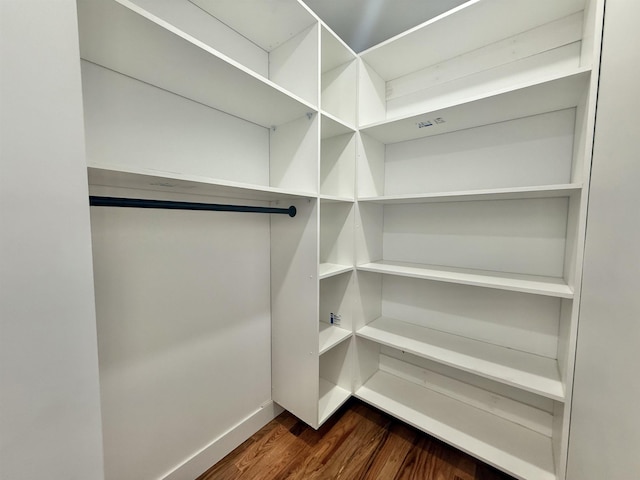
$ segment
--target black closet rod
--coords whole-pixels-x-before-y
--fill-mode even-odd
[[[287,208],[281,208],[235,205],[197,203],[189,202],[154,200],[127,198],[111,197],[89,196],[89,202],[91,206],[116,207],[142,208],[163,209],[190,210],[215,211],[241,212],[254,213],[285,214],[294,217],[297,213],[294,205]]]

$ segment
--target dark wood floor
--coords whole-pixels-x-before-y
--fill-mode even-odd
[[[327,423],[317,431],[309,427],[287,412],[280,415],[196,480],[305,480],[320,479],[369,480],[508,480],[510,477],[439,441],[355,399],[351,399]]]

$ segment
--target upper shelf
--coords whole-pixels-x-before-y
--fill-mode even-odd
[[[217,197],[244,199],[259,201],[272,201],[296,198],[316,198],[315,194],[291,191],[279,188],[259,186],[187,174],[158,172],[149,170],[116,167],[112,169],[106,168],[88,167],[88,184],[94,186],[124,188],[148,191],[150,196],[161,200],[161,194],[180,194],[203,195]]]
[[[489,44],[583,10],[585,0],[472,0],[363,52],[360,57],[368,64],[386,81],[390,80],[438,63]]]
[[[421,113],[378,122],[362,126],[360,131],[386,144],[416,139],[474,127],[496,123],[577,106],[587,86],[590,75],[590,68],[580,68],[569,74],[552,76],[478,95],[453,101],[440,101],[436,100],[423,108]]]
[[[287,123],[308,113],[316,110],[314,106],[200,41],[127,0],[113,0],[95,1],[86,0],[78,2],[79,27],[81,58],[161,88],[267,128]]]
[[[283,44],[298,33],[313,25],[317,21],[307,8],[296,0],[283,0],[263,2],[253,1],[249,3],[236,0],[188,0],[240,33],[259,47],[268,52]]]
[[[573,299],[573,289],[561,278],[470,269],[419,264],[403,262],[378,261],[364,264],[357,265],[357,270],[385,274],[474,286],[557,297]]]
[[[566,197],[571,195],[581,190],[581,184],[558,184],[560,185],[539,186],[508,188],[502,188],[479,190],[443,192],[420,194],[393,195],[387,196],[358,198],[359,201],[380,204],[406,204],[452,202],[524,199]]]

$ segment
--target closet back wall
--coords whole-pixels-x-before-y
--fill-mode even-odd
[[[161,478],[201,449],[271,401],[270,344],[270,216],[257,214],[128,209],[92,207],[91,214],[96,294],[97,321],[106,478],[121,480]]]

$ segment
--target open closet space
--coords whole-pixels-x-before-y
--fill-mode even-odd
[[[211,0],[80,0],[78,7],[88,173],[91,196],[163,201],[167,209],[91,207],[91,217],[105,460],[107,479],[194,478],[285,409],[316,430],[353,396],[519,479],[565,479],[578,311],[603,8],[600,0],[474,0],[461,5],[361,53],[355,53],[300,0],[242,2]],[[290,209],[292,214],[176,210],[174,202]]]

